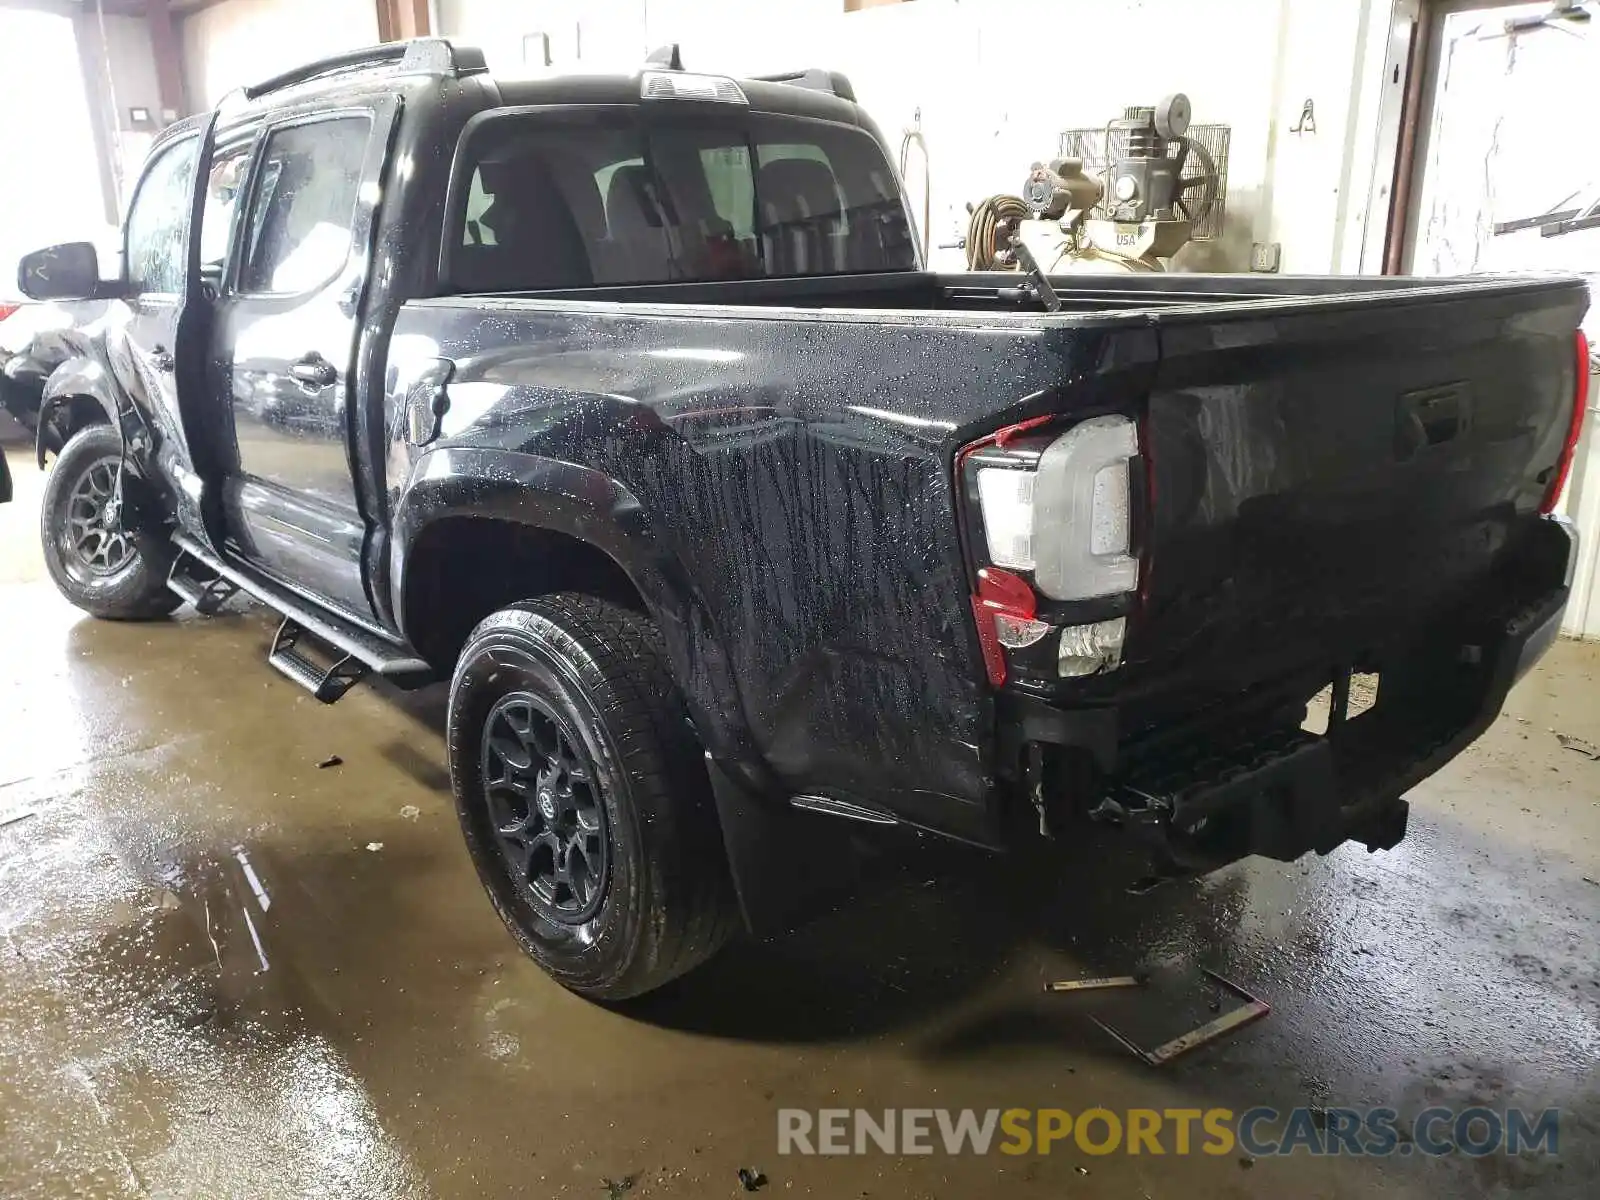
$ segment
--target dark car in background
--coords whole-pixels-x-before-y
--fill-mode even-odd
[[[25,303],[5,312],[7,305],[0,303],[0,405],[30,433],[36,432],[45,385],[56,369],[76,355],[73,338],[96,326],[105,313],[107,302],[98,300],[64,303]]]

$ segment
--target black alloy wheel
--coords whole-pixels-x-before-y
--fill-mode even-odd
[[[597,597],[558,592],[518,603],[487,616],[467,638],[453,673],[447,727],[452,785],[463,834],[475,868],[497,913],[526,952],[563,986],[600,1001],[626,1000],[654,990],[710,958],[732,933],[739,918],[705,763],[655,625],[646,614]]]
[[[160,497],[151,483],[139,475],[132,461],[125,458],[121,434],[108,424],[93,424],[74,433],[62,448],[47,478],[40,511],[41,541],[46,566],[56,587],[71,603],[99,618],[128,620],[157,618],[171,612],[182,600],[165,586],[177,553]]]
[[[525,888],[533,906],[548,919],[566,925],[582,925],[601,907],[609,877],[610,837],[596,773],[580,741],[550,706],[527,692],[515,692],[498,701],[485,722],[482,747],[482,779],[496,843],[512,879]]]
[[[122,496],[121,478],[122,464],[118,456],[108,455],[88,464],[68,496],[66,520],[61,532],[64,554],[69,562],[87,575],[111,576],[125,568],[135,553],[134,545],[121,520]]]

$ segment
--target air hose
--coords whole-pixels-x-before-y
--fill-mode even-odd
[[[1029,215],[1029,210],[1019,196],[1000,194],[990,197],[971,207],[965,248],[968,268],[975,271],[985,271],[1014,268],[1014,262],[1000,260],[999,255],[1009,247],[1018,224]]]

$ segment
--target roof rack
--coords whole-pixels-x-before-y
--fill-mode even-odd
[[[284,72],[241,90],[247,100],[327,75],[366,68],[388,67],[393,75],[427,74],[457,77],[488,71],[482,50],[471,47],[457,47],[447,40],[439,38],[418,38],[347,51]]]
[[[857,97],[849,80],[843,73],[826,71],[818,67],[776,74],[752,76],[752,80],[786,84],[830,93],[853,103]]]

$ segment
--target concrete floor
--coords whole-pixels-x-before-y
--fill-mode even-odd
[[[1600,645],[1561,643],[1482,742],[1415,793],[1411,835],[1395,852],[1372,856],[1352,847],[1293,865],[1250,861],[1202,882],[1128,895],[1106,857],[1063,856],[1055,881],[1012,879],[1005,863],[966,861],[883,885],[854,907],[777,944],[736,944],[705,970],[623,1014],[569,996],[520,955],[483,897],[457,833],[443,761],[438,690],[406,698],[362,688],[334,709],[321,707],[264,667],[265,613],[120,626],[81,617],[44,580],[36,544],[38,476],[12,446],[20,497],[0,510],[0,612],[5,618],[0,704],[0,822],[0,856],[0,1190],[6,1197],[608,1196],[722,1196],[740,1195],[737,1167],[760,1166],[771,1194],[837,1197],[1496,1196],[1595,1196],[1600,1162],[1600,763],[1559,744],[1557,731],[1600,744]],[[1047,1158],[800,1158],[775,1154],[778,1107],[1226,1107],[1388,1104],[1404,1112],[1473,1104],[1564,1109],[1559,1158],[1088,1157],[1066,1144]],[[1088,1020],[1131,1000],[1041,995],[1042,979],[1202,964],[1213,966],[1272,1001],[1271,1016],[1160,1070],[1137,1062]]]

